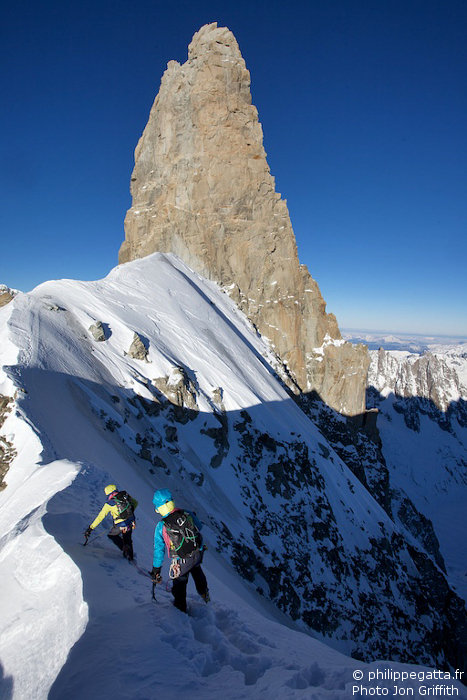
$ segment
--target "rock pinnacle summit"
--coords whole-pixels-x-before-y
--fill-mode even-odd
[[[164,74],[146,126],[135,152],[135,165],[131,180],[132,205],[125,218],[125,240],[120,248],[119,262],[124,263],[157,251],[174,253],[199,273],[223,286],[271,345],[288,369],[295,382],[297,391],[316,393],[333,408],[347,416],[364,413],[366,376],[369,362],[366,348],[345,343],[341,338],[335,315],[328,314],[318,286],[304,265],[299,263],[296,243],[286,203],[275,190],[275,183],[266,160],[262,129],[250,93],[250,75],[232,31],[213,23],[204,26],[195,34],[188,48],[188,60],[183,64],[170,60]]]

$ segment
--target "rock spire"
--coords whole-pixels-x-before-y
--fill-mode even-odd
[[[202,27],[194,36],[188,50],[188,61],[182,65],[175,61],[169,62],[143,134],[135,150],[135,166],[131,179],[132,206],[125,219],[125,240],[121,246],[119,260],[123,263],[157,251],[174,253],[201,274],[221,284],[264,336],[269,339],[302,392],[317,392],[331,407],[348,416],[364,412],[368,360],[366,348],[342,342],[335,315],[326,313],[325,304],[318,287],[305,266],[299,263],[295,238],[286,203],[275,190],[275,182],[270,173],[263,144],[263,135],[256,108],[252,105],[249,74],[235,38],[229,30],[214,23]]]

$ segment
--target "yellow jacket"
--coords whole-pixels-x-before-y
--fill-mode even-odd
[[[91,523],[90,528],[92,530],[96,528],[108,514],[111,514],[115,525],[125,522],[125,518],[120,518],[119,516],[118,507],[115,505],[110,505],[109,503],[105,503],[101,510],[93,522]],[[138,503],[136,499],[130,497],[130,500],[134,510]]]

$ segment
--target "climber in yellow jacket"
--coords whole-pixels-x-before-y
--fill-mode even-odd
[[[132,532],[135,526],[135,520],[134,511],[138,502],[125,491],[119,491],[115,484],[110,484],[103,489],[108,499],[95,519],[85,531],[86,538],[88,538],[93,530],[98,526],[107,515],[111,514],[114,524],[108,534],[109,539],[111,539],[122,552],[124,557],[130,561],[134,558],[132,539]]]

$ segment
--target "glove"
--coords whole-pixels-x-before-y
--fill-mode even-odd
[[[93,530],[89,527],[85,530],[84,534],[86,538],[87,536],[87,538],[91,535],[92,531]]]
[[[160,573],[161,567],[153,567],[151,573],[151,577],[153,582],[159,585],[162,581],[162,577]]]

